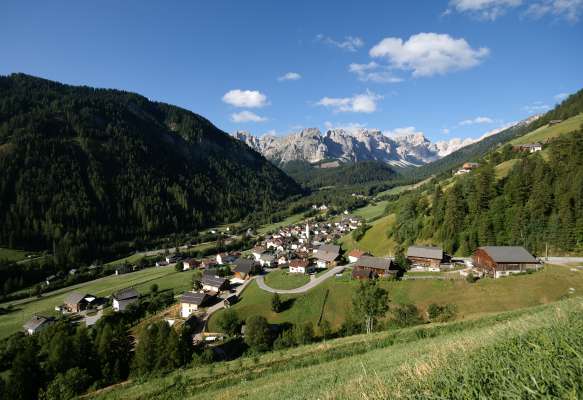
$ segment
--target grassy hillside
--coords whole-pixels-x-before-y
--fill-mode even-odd
[[[197,367],[140,383],[131,383],[98,393],[91,397],[102,399],[211,399],[216,400],[240,398],[251,399],[318,399],[455,398],[526,398],[574,398],[583,389],[580,377],[583,372],[579,345],[583,339],[583,303],[579,297],[554,304],[491,316],[476,320],[441,324],[355,336],[219,364],[211,368]]]
[[[74,292],[86,293],[98,296],[108,296],[120,289],[132,286],[141,292],[147,292],[151,284],[156,283],[160,291],[171,289],[177,294],[190,289],[192,285],[191,275],[194,271],[176,272],[172,266],[151,268],[128,274],[116,276],[114,275],[48,293],[39,298],[32,298],[19,302],[15,302],[14,311],[0,316],[0,338],[5,337],[21,329],[23,323],[30,319],[33,314],[50,315],[54,314],[54,307],[62,304],[67,295]],[[0,307],[7,307],[11,303],[3,303]]]
[[[385,256],[394,255],[396,243],[392,239],[388,237],[387,233],[392,227],[395,221],[395,217],[394,213],[378,219],[371,223],[371,227],[359,241],[355,241],[350,233],[341,239],[342,248],[347,252],[355,248],[357,248],[368,252],[376,256]]]
[[[430,303],[447,304],[454,304],[458,307],[458,319],[476,318],[480,316],[553,302],[567,296],[570,288],[574,288],[576,294],[583,294],[583,272],[572,272],[569,267],[559,266],[548,266],[544,270],[534,274],[516,276],[500,279],[487,279],[471,284],[463,280],[448,281],[434,280],[380,281],[382,287],[388,290],[391,304],[414,304],[424,310]],[[289,322],[295,324],[311,321],[315,325],[324,306],[323,318],[330,322],[334,328],[338,328],[344,321],[350,309],[352,294],[359,284],[348,277],[332,278],[303,295],[282,295],[282,300],[291,300],[289,308],[279,314],[272,312],[270,302],[271,294],[261,290],[255,283],[251,284],[243,294],[240,302],[233,307],[242,319],[255,315],[263,315],[272,323],[280,323]],[[211,317],[209,328],[212,332],[217,330],[216,319],[220,312]],[[325,304],[326,291],[328,295]]]
[[[583,123],[583,114],[579,114],[579,115],[569,118],[558,124],[552,126],[546,125],[539,128],[525,135],[515,139],[510,142],[512,144],[523,144],[539,142],[540,143],[544,143],[549,140],[560,136],[569,133],[579,130]]]
[[[303,274],[289,274],[287,268],[283,270],[275,270],[271,272],[265,276],[265,283],[269,286],[276,289],[292,289],[300,287],[308,283],[311,277]]]

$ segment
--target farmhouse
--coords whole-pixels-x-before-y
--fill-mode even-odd
[[[239,258],[234,263],[235,267],[233,271],[235,276],[240,279],[245,280],[249,279],[250,277],[258,268],[254,260]]]
[[[32,335],[44,329],[48,326],[54,323],[54,318],[34,315],[32,318],[23,325],[23,329],[26,334]]]
[[[317,264],[318,268],[326,268],[333,265],[335,261],[339,256],[340,247],[336,245],[320,245],[315,252],[315,256],[317,259]]]
[[[367,253],[361,250],[357,249],[354,249],[348,253],[348,259],[350,263],[354,263],[356,262],[362,257],[366,255],[367,255]]]
[[[301,258],[297,259],[290,260],[289,265],[289,272],[292,273],[298,273],[303,274],[310,273],[314,272],[315,268],[315,267],[308,259],[304,259]]]
[[[184,318],[188,318],[194,311],[198,311],[199,307],[203,306],[206,302],[208,300],[208,296],[204,293],[192,292],[185,292],[181,297],[180,304],[181,316]]]
[[[543,146],[539,143],[533,143],[531,144],[525,144],[514,146],[513,147],[513,151],[518,152],[523,152],[534,153],[542,150]]]
[[[187,259],[183,262],[183,270],[189,270],[198,268],[201,266],[201,262],[195,259],[191,258]]]
[[[97,298],[91,295],[74,292],[68,295],[65,299],[63,309],[70,313],[77,313],[85,310],[91,307],[92,303]]]
[[[353,271],[353,278],[360,279],[366,279],[380,277],[394,276],[397,274],[398,270],[394,267],[391,259],[385,258],[367,256],[363,256],[354,264]]]
[[[204,291],[213,292],[217,294],[224,290],[226,290],[229,286],[229,281],[225,278],[216,276],[204,275],[203,276],[201,281]]]
[[[407,251],[407,259],[415,266],[421,266],[433,271],[439,271],[440,263],[447,261],[444,253],[442,249],[437,247],[425,246],[410,246]]]
[[[113,302],[112,306],[115,311],[125,311],[128,306],[133,303],[137,302],[139,298],[139,293],[135,289],[131,288],[126,288],[115,292],[112,296]]]
[[[538,269],[541,265],[524,247],[518,246],[487,246],[476,249],[473,256],[473,263],[475,267],[486,275],[496,278],[522,272],[533,269]]]
[[[274,264],[275,260],[275,259],[274,255],[268,253],[264,253],[263,255],[262,253],[259,259],[259,262],[262,267],[270,267]]]
[[[218,264],[222,265],[226,264],[230,264],[236,260],[238,258],[234,255],[232,255],[225,253],[221,253],[216,256],[216,260]]]
[[[479,167],[480,164],[479,163],[467,162],[465,163],[464,163],[460,169],[455,172],[455,175],[460,175],[468,173],[475,169]]]

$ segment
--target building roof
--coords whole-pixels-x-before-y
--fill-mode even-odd
[[[520,246],[486,246],[478,248],[486,252],[496,263],[521,263],[525,264],[530,263],[539,263],[524,247]]]
[[[441,248],[429,246],[410,246],[407,251],[407,257],[412,257],[432,259],[441,260],[443,259],[443,251]]]
[[[330,262],[335,260],[339,255],[339,253],[340,247],[336,245],[331,245],[323,244],[318,247],[316,254],[317,259]]]
[[[357,261],[354,265],[357,267],[363,267],[375,269],[381,269],[387,271],[391,269],[392,263],[391,259],[377,257],[365,256]]]
[[[48,317],[34,315],[34,316],[23,325],[24,330],[31,330],[33,331],[40,327],[42,324],[53,322],[54,318]]]
[[[297,268],[301,267],[305,268],[309,266],[309,260],[300,258],[298,259],[296,259],[290,260],[289,265],[289,267],[293,268]]]
[[[270,262],[274,260],[275,258],[272,254],[264,253],[265,254],[261,254],[260,259],[264,261],[268,261]]]
[[[365,255],[367,253],[363,251],[358,249],[354,249],[348,253],[348,256],[351,257],[361,257]]]
[[[71,293],[65,298],[64,303],[67,304],[77,304],[81,302],[87,295],[76,292],[72,293]]]
[[[235,266],[234,271],[236,272],[248,274],[252,271],[255,265],[254,261],[249,259],[239,258],[234,263]]]
[[[208,297],[205,293],[185,292],[181,297],[181,298],[180,302],[183,303],[192,304],[200,306],[201,305],[206,301]]]
[[[223,286],[227,280],[226,278],[220,277],[215,276],[203,275],[202,280],[203,281],[201,281],[203,285],[206,285],[219,288]]]
[[[139,293],[133,288],[125,288],[113,293],[112,297],[118,301],[123,300],[127,300],[139,297]]]
[[[355,278],[364,278],[369,279],[371,276],[371,271],[369,270],[353,270],[352,273],[352,277]]]

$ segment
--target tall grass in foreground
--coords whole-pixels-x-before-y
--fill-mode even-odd
[[[505,339],[473,351],[465,351],[460,343],[460,351],[450,353],[443,359],[421,365],[410,365],[390,383],[376,379],[373,385],[362,386],[357,390],[361,398],[370,399],[393,398],[426,399],[583,399],[583,310],[580,305],[577,309],[565,311],[560,309],[553,324],[549,327],[532,329],[523,334]]]

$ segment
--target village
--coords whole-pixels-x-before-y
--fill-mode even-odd
[[[349,214],[347,210],[341,216],[322,221],[314,220],[283,227],[257,241],[254,247],[245,251],[224,252],[200,259],[182,256],[178,253],[172,254],[157,262],[155,268],[174,266],[183,271],[198,271],[191,290],[175,296],[177,310],[174,314],[164,313],[165,320],[172,325],[177,321],[193,323],[197,328],[193,335],[194,343],[217,340],[217,333],[208,332],[207,321],[213,313],[236,304],[245,288],[256,278],[261,289],[274,293],[286,293],[290,291],[270,288],[262,278],[273,271],[283,271],[285,276],[291,277],[301,275],[308,277],[308,283],[291,291],[295,293],[303,293],[334,276],[339,277],[348,270],[350,278],[355,280],[390,279],[457,279],[502,278],[510,275],[537,271],[544,263],[519,246],[486,246],[477,249],[471,258],[454,258],[438,247],[422,245],[408,246],[405,256],[407,265],[406,272],[394,257],[376,257],[356,248],[344,254],[338,240],[362,227],[365,222],[362,218]],[[140,303],[140,293],[134,288],[129,287],[116,291],[105,297],[95,296],[89,293],[74,292],[63,298],[63,303],[55,306],[55,311],[69,318],[76,323],[83,323],[87,326],[94,325],[108,308],[115,313],[123,313]],[[54,316],[34,315],[23,326],[24,333],[33,335],[55,322]],[[125,274],[133,268],[126,268]]]

